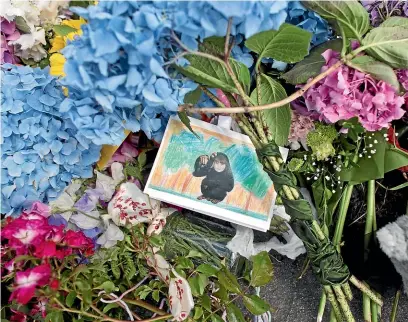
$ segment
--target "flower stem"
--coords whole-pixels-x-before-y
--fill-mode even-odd
[[[391,315],[390,320],[390,322],[395,322],[396,320],[397,313],[399,300],[401,293],[401,292],[399,289],[396,293],[393,303]]]
[[[349,184],[346,188],[342,198],[341,201],[339,212],[339,216],[337,221],[335,230],[333,238],[333,243],[336,247],[339,253],[340,251],[340,247],[341,239],[344,227],[344,225],[351,197],[354,185]]]
[[[325,285],[324,288],[325,291],[328,299],[332,306],[332,311],[333,309],[336,318],[338,322],[344,321],[343,320],[340,308],[332,289],[331,288],[329,285]]]
[[[325,309],[327,296],[326,295],[325,291],[323,289],[322,294],[320,300],[318,309],[317,322],[321,322],[322,321]]]
[[[368,180],[367,199],[367,212],[365,228],[364,245],[365,252],[367,252],[372,235],[373,229],[373,222],[375,214],[375,180],[370,180],[369,182]]]
[[[362,292],[368,296],[369,298],[380,306],[381,306],[383,305],[383,301],[368,287],[365,285],[354,276],[352,275],[349,280],[352,284],[362,291]]]
[[[371,322],[371,302],[369,297],[365,294],[363,294],[363,314],[364,322]]]
[[[345,317],[347,322],[355,322],[355,320],[349,306],[345,296],[340,285],[334,285],[332,286],[337,297],[337,301],[339,302],[340,306]]]

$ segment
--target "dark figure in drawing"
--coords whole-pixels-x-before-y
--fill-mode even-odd
[[[200,177],[205,177],[201,184],[201,189],[202,195],[198,197],[199,200],[206,199],[215,204],[223,200],[226,196],[234,187],[234,180],[228,157],[223,153],[213,153],[210,157],[207,155],[203,155],[197,158],[196,163],[195,161],[193,176]]]

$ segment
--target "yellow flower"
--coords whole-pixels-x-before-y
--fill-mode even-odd
[[[67,39],[72,41],[76,35],[82,35],[81,25],[87,22],[82,18],[78,19],[80,20],[64,20],[61,24],[61,25],[65,25],[73,28],[77,30],[69,33],[65,36],[62,36],[56,35],[52,43],[52,48],[50,49],[50,53],[58,52],[66,46]]]
[[[65,76],[64,69],[64,65],[66,60],[64,56],[62,54],[58,53],[54,53],[54,54],[50,56],[50,74],[54,76]]]
[[[50,57],[50,74],[54,76],[65,76],[64,69],[65,59],[63,55],[59,53],[66,45],[67,41],[68,40],[72,41],[76,35],[82,35],[81,25],[87,22],[82,18],[78,20],[64,20],[61,24],[74,28],[77,31],[69,32],[66,36],[62,36],[56,35],[52,42],[52,48],[48,51],[52,54]]]

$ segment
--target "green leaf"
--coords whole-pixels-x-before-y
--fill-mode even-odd
[[[54,25],[53,29],[55,33],[59,35],[60,36],[66,36],[70,33],[72,32],[76,32],[78,30],[74,28],[66,25]]]
[[[15,18],[16,28],[23,33],[30,33],[31,31],[30,27],[28,25],[23,17],[19,16]]]
[[[336,22],[341,25],[347,38],[357,39],[363,36],[368,30],[370,26],[368,13],[364,7],[356,0],[352,0],[344,1],[340,0],[334,1],[330,1],[308,0],[301,3],[308,8],[316,12],[331,23],[335,25]]]
[[[114,303],[110,303],[108,304],[104,307],[102,311],[103,313],[107,313],[109,311],[114,308],[118,308],[119,306],[118,304]]]
[[[208,276],[216,276],[218,269],[208,264],[200,264],[196,269],[196,271],[204,274]]]
[[[253,262],[253,267],[251,277],[250,285],[255,287],[267,285],[273,278],[273,265],[270,259],[268,252],[262,251],[256,255],[251,257],[251,261]]]
[[[406,166],[408,166],[408,153],[396,148],[391,144],[387,143],[386,147],[384,165],[384,173],[386,173],[399,168]]]
[[[351,61],[351,67],[352,67],[361,71],[370,74],[374,79],[381,80],[386,82],[392,86],[393,86],[398,92],[400,88],[400,84],[394,71],[390,66],[384,63],[377,61],[373,58],[369,56],[358,56]]]
[[[260,315],[270,310],[270,305],[259,297],[260,296],[254,295],[246,295],[243,297],[243,301],[245,306],[252,314],[256,315]]]
[[[397,26],[404,27],[408,27],[408,18],[404,17],[393,16],[385,20],[380,26],[381,27],[399,27]]]
[[[63,315],[62,311],[52,311],[51,313],[47,314],[46,319],[45,317],[45,322],[64,322]]]
[[[192,291],[192,294],[195,296],[199,296],[203,294],[205,289],[208,284],[208,277],[202,274],[198,274],[194,276],[189,278],[188,281]]]
[[[194,310],[194,314],[193,318],[194,320],[198,320],[203,314],[203,310],[202,307],[196,306]]]
[[[403,27],[395,26],[393,27],[381,27],[375,28],[368,33],[362,41],[362,45],[365,47],[370,46],[365,51],[372,56],[394,68],[407,69],[408,67],[408,27]]]
[[[88,282],[87,282],[83,280],[78,280],[74,282],[75,287],[79,289],[81,291],[90,290],[91,288],[91,287]]]
[[[359,159],[357,163],[358,167],[351,167],[347,169],[343,169],[339,174],[342,181],[349,181],[355,183],[359,183],[384,177],[384,162],[386,146],[386,142],[381,132],[375,132],[374,137],[372,137],[372,140],[376,140],[379,142],[373,146],[376,150],[376,153],[371,155],[371,158],[365,157]],[[365,171],[361,171],[362,168]]]
[[[152,293],[152,298],[157,302],[159,302],[160,298],[160,294],[159,290],[154,290]]]
[[[223,269],[218,272],[217,275],[219,281],[221,285],[222,285],[228,290],[233,293],[240,294],[241,290],[237,280],[235,276],[224,267],[223,268]]]
[[[203,294],[201,297],[201,301],[202,307],[208,311],[209,312],[211,312],[211,301],[210,297],[206,294]]]
[[[139,168],[143,168],[146,164],[147,159],[146,152],[144,151],[142,151],[139,155],[137,159],[138,160]]]
[[[203,257],[202,253],[198,252],[200,251],[194,250],[192,248],[192,251],[191,249],[186,257],[189,258],[198,258]]]
[[[110,293],[114,291],[115,289],[116,291],[116,288],[115,284],[111,281],[107,281],[103,282],[99,287],[96,287],[102,289],[107,293]]]
[[[255,52],[259,55],[258,60],[266,57],[289,63],[295,63],[301,61],[308,53],[309,46],[312,35],[311,33],[293,25],[284,23],[278,30],[269,30],[258,33],[246,40],[245,45],[251,50]]]
[[[73,304],[75,299],[76,299],[77,293],[75,291],[71,291],[67,296],[65,302],[67,306],[68,307],[72,307]]]
[[[184,112],[179,112],[177,113],[181,121],[199,140],[200,138],[194,131],[191,126],[190,120],[186,113]]]
[[[298,63],[289,71],[281,76],[285,81],[289,83],[294,85],[306,83],[309,78],[316,76],[320,74],[321,68],[325,65],[325,61],[322,55],[327,49],[331,49],[340,52],[342,48],[342,41],[339,39],[335,39],[322,44],[312,49],[309,55],[305,59]]]
[[[184,103],[186,104],[190,104],[194,105],[197,104],[202,94],[202,89],[201,91],[200,87],[197,87],[196,89],[187,93],[184,98]]]
[[[176,260],[176,262],[179,268],[187,269],[191,269],[194,268],[194,264],[193,263],[190,259],[183,257],[178,257]]]
[[[215,314],[211,315],[211,321],[214,322],[225,322],[218,314]]]
[[[233,93],[238,93],[234,83],[223,64],[214,60],[205,57],[194,55],[187,55],[186,58],[190,63],[188,67],[175,66],[182,74],[195,81],[203,85],[224,90]],[[248,68],[243,64],[233,59],[230,59],[230,64],[232,69],[238,80],[245,90],[247,92],[250,86],[250,74]]]
[[[264,120],[273,139],[277,145],[282,146],[287,144],[290,129],[291,119],[291,110],[289,104],[276,108],[265,110],[259,112],[260,117]],[[266,75],[262,74],[260,87],[261,89],[261,99],[259,103],[258,101],[257,88],[252,92],[250,96],[255,105],[263,105],[279,101],[287,97],[286,91],[281,84],[270,77]]]
[[[214,297],[215,296],[221,300],[221,301],[225,302],[229,301],[229,296],[228,292],[224,286],[223,285],[219,285],[218,291],[214,293]]]
[[[232,303],[230,303],[227,307],[227,321],[230,322],[245,322],[244,316],[243,315],[241,311],[237,306]]]

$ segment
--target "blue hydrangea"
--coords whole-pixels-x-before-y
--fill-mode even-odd
[[[233,17],[232,34],[249,37],[260,31],[279,28],[286,18],[287,1],[268,2],[250,1],[161,1],[102,1],[97,5],[86,8],[71,8],[75,12],[86,19],[89,23],[82,27],[83,35],[68,45],[62,52],[67,59],[65,67],[66,76],[61,83],[68,87],[70,95],[61,106],[63,111],[68,113],[82,135],[99,144],[119,144],[123,138],[123,129],[134,131],[143,130],[149,138],[160,141],[169,116],[177,111],[178,106],[183,103],[185,94],[194,89],[198,85],[186,81],[173,70],[164,67],[167,57],[174,56],[174,49],[170,41],[170,30],[176,31],[183,42],[192,49],[197,48],[197,41],[212,36],[225,36],[229,16]],[[245,52],[245,63],[250,64],[249,54]],[[233,54],[241,55],[238,48]]]
[[[1,213],[13,213],[30,206],[33,201],[40,201],[45,203],[57,197],[70,182],[72,178],[85,178],[92,177],[92,165],[99,159],[100,147],[94,144],[78,131],[66,113],[61,113],[59,109],[64,97],[61,87],[57,83],[56,79],[48,74],[48,70],[34,69],[30,67],[6,64],[1,66],[1,77],[2,81],[1,92],[1,157],[2,161],[1,170]]]
[[[287,22],[297,26],[312,33],[312,37],[311,44],[312,47],[316,46],[325,42],[332,36],[332,32],[330,27],[327,21],[321,17],[316,13],[307,9],[298,1],[290,1],[288,8],[288,13]]]

